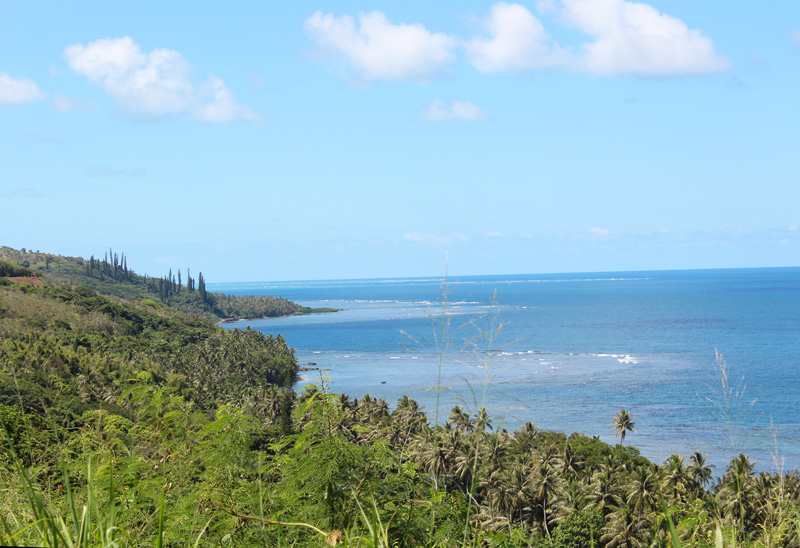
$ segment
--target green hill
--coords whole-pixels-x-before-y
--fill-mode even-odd
[[[71,257],[26,250],[17,250],[5,246],[0,248],[0,260],[20,266],[38,275],[45,275],[54,282],[88,287],[103,295],[114,296],[131,301],[149,300],[162,303],[182,311],[203,316],[209,319],[224,320],[250,319],[336,311],[333,309],[311,309],[282,298],[267,296],[236,296],[206,291],[206,283],[201,272],[193,279],[188,268],[184,280],[180,271],[159,277],[138,274],[130,267],[124,253],[119,254],[110,249],[104,255],[103,259]]]
[[[87,409],[101,407],[112,401],[144,374],[152,383],[172,386],[201,407],[209,407],[269,386],[291,386],[298,368],[292,352],[281,337],[266,336],[253,330],[226,331],[203,319],[148,300],[133,302],[103,295],[83,286],[56,285],[45,278],[42,286],[0,278],[0,357],[4,365],[0,375],[0,404],[12,405],[22,402],[25,408],[43,414],[59,413],[68,422],[75,420]]]

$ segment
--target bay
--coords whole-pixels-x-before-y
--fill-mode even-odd
[[[384,279],[301,281],[209,284],[210,290],[231,293],[281,296],[307,306],[340,308],[341,313],[256,320],[223,325],[227,328],[250,328],[284,336],[302,365],[313,363],[322,370],[305,372],[297,388],[324,379],[332,391],[360,398],[367,394],[395,403],[403,394],[420,401],[432,420],[442,422],[456,403],[473,413],[486,406],[496,428],[516,429],[525,422],[567,433],[578,432],[614,443],[611,419],[623,406],[635,416],[636,429],[625,440],[659,463],[672,453],[687,455],[701,450],[722,474],[725,464],[740,451],[751,455],[760,470],[800,468],[800,268],[739,269],[490,276],[468,276]],[[715,352],[721,352],[728,369],[727,407]]]

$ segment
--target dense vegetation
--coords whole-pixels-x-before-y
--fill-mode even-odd
[[[104,255],[103,259],[72,257],[67,257],[23,249],[19,250],[0,246],[0,261],[13,264],[37,275],[44,275],[55,282],[88,287],[104,295],[114,296],[129,300],[147,299],[159,302],[188,313],[201,315],[209,319],[231,320],[261,318],[334,311],[334,309],[311,309],[282,298],[267,296],[237,296],[207,291],[202,271],[195,279],[187,268],[185,280],[180,270],[175,274],[170,270],[167,275],[157,278],[146,275],[138,275],[128,265],[127,257],[110,249]]]
[[[799,546],[800,474],[754,473],[754,463],[741,454],[716,479],[703,454],[670,457],[664,464],[651,463],[629,445],[610,446],[596,438],[542,431],[530,422],[515,432],[504,431],[483,409],[474,414],[455,407],[441,424],[433,424],[413,399],[402,398],[392,410],[385,400],[329,394],[323,382],[296,395],[290,388],[298,367],[283,339],[247,330],[226,331],[153,300],[128,302],[86,288],[54,283],[45,278],[42,286],[0,279],[0,422],[5,430],[0,459],[0,544],[64,546],[325,546],[535,546],[540,548],[646,546]],[[623,409],[612,421],[620,436],[634,428],[633,416]]]

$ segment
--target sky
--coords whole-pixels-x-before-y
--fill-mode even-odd
[[[800,2],[568,0],[424,2],[349,1],[305,2],[52,2],[0,0],[0,245],[88,257],[112,248],[124,252],[135,271],[156,276],[188,267],[215,282],[457,275],[793,266],[800,265]]]

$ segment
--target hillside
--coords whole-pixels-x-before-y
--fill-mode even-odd
[[[391,410],[386,400],[330,394],[325,379],[296,395],[291,387],[299,366],[282,336],[267,336],[252,330],[225,330],[194,314],[188,314],[151,299],[128,301],[86,287],[60,284],[23,266],[0,262],[0,491],[0,544],[30,546],[360,546],[598,548],[657,546],[800,547],[800,473],[754,473],[754,462],[742,454],[717,474],[699,451],[687,459],[675,454],[661,465],[648,461],[631,445],[609,445],[594,437],[545,431],[528,422],[516,432],[507,432],[483,410],[452,409],[445,421],[434,425],[415,401],[403,396]],[[635,432],[633,418],[623,409],[614,420],[617,429]]]
[[[282,338],[247,330],[226,331],[202,319],[149,300],[136,303],[101,295],[89,288],[54,284],[45,278],[42,286],[0,278],[0,358],[4,367],[0,374],[0,404],[13,405],[23,402],[25,409],[44,415],[58,414],[60,422],[73,423],[88,409],[103,407],[145,376],[153,384],[170,386],[181,391],[182,395],[202,408],[212,408],[219,402],[243,398],[271,386],[291,386],[297,371],[293,353]]]
[[[222,320],[250,319],[314,313],[335,312],[331,308],[315,309],[307,308],[283,298],[267,296],[236,296],[206,291],[206,283],[201,272],[193,279],[188,268],[184,280],[180,271],[159,277],[138,274],[128,266],[127,257],[110,249],[104,255],[103,259],[70,257],[22,249],[18,250],[3,246],[0,250],[0,260],[26,268],[35,273],[46,276],[54,282],[87,287],[107,296],[114,296],[131,301],[149,300],[159,302],[188,313],[200,315],[209,319]]]

